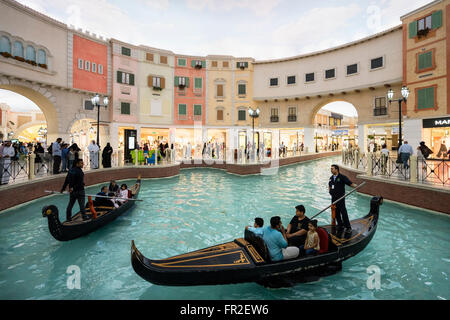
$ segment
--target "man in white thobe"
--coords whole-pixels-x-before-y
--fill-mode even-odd
[[[90,165],[91,169],[97,169],[99,166],[99,147],[95,142],[95,140],[92,140],[91,144],[89,144],[88,149],[90,157]]]
[[[9,141],[5,141],[5,143],[2,149],[0,161],[1,161],[0,170],[1,168],[1,174],[0,172],[1,180],[1,184],[8,184],[9,182],[10,177],[12,168],[11,167],[11,160],[14,156],[15,155],[15,151],[13,147],[11,146],[11,142]]]

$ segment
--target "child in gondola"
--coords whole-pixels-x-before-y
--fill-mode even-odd
[[[317,220],[312,220],[308,223],[308,227],[309,231],[307,233],[307,237],[305,242],[304,249],[307,255],[312,254],[318,253],[320,249],[320,245],[319,238],[317,231]]]

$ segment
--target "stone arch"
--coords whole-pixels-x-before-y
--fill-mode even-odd
[[[354,100],[349,97],[350,98],[342,98],[339,97],[335,98],[329,98],[321,100],[321,101],[314,106],[311,112],[309,122],[310,125],[314,125],[315,121],[315,117],[320,110],[325,106],[333,102],[345,102],[353,105],[358,115],[360,114],[360,113],[357,106],[354,102],[351,101]]]
[[[4,76],[0,76],[0,89],[10,90],[27,98],[36,104],[42,111],[47,123],[47,135],[49,139],[53,139],[57,137],[58,133],[63,132],[60,127],[60,123],[56,106],[56,98],[50,90],[51,89],[43,87],[38,84],[34,84],[30,82],[17,79],[11,79]]]
[[[36,121],[31,121],[24,124],[17,128],[15,131],[14,137],[18,137],[20,134],[21,133],[27,129],[32,127],[35,126],[41,125],[42,126],[47,126],[47,125],[46,121],[38,120],[34,120]]]

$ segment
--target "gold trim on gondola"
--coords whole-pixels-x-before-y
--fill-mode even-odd
[[[152,262],[152,265],[160,267],[173,268],[187,268],[210,267],[221,267],[226,266],[247,265],[251,264],[241,249],[237,251],[234,251],[220,254],[212,255],[180,261],[167,262],[159,263]],[[215,264],[201,265],[195,264],[197,265],[179,265],[181,263],[191,262],[193,261],[204,260],[227,255],[232,255],[235,254],[239,254],[239,259],[234,261],[233,263],[225,264]],[[177,263],[178,265],[173,265]]]
[[[251,245],[247,245],[246,247],[251,255],[253,259],[256,263],[260,263],[264,262],[264,260],[259,254],[255,248]]]
[[[236,249],[240,248],[236,243],[232,242],[227,242],[229,243],[222,244],[207,248],[196,251],[183,254],[163,259],[161,260],[169,260],[178,259],[182,258],[195,256],[207,253],[216,251],[218,252]]]
[[[344,243],[354,239],[359,236],[368,229],[371,224],[371,223],[373,219],[373,215],[366,220],[361,221],[361,225],[362,223],[364,226],[362,230],[357,234],[352,237],[347,239],[345,238],[339,238],[334,235],[330,233],[331,236],[334,243],[338,246],[342,245]]]

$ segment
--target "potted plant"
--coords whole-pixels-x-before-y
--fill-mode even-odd
[[[38,66],[42,68],[47,69],[47,65],[45,64],[38,64]]]
[[[8,52],[0,52],[1,55],[6,58],[10,58],[11,56],[12,55]]]
[[[18,56],[14,56],[14,59],[19,60],[17,61],[25,62],[25,59],[22,57]]]
[[[418,30],[417,35],[419,38],[422,37],[426,37],[430,30],[429,28],[424,28],[426,29]]]

